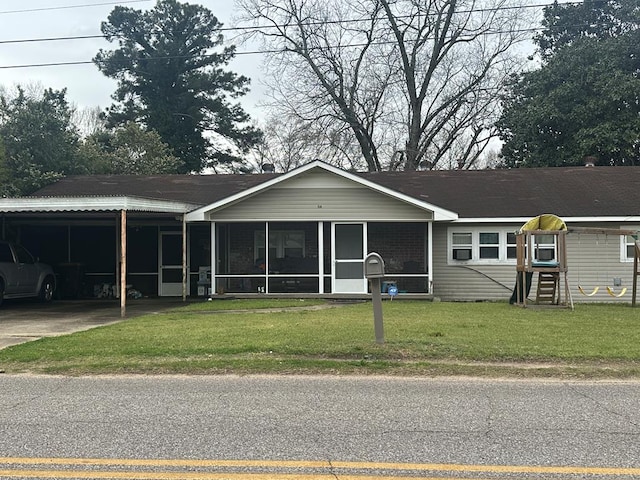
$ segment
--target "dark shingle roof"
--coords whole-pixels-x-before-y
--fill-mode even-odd
[[[640,216],[640,167],[570,167],[529,169],[358,173],[360,177],[401,193],[457,213],[462,218],[515,217],[531,217],[544,213],[553,213],[562,217]],[[36,192],[32,196],[107,196],[124,195],[178,201],[202,205],[206,205],[243,191],[274,178],[279,174],[257,174],[253,175],[188,175],[126,176],[115,175],[75,176],[65,178]]]
[[[463,218],[510,217],[530,217],[545,213],[554,213],[562,217],[603,216],[640,216],[640,167],[575,167],[559,168],[546,168],[499,170],[399,172],[361,174],[364,178],[455,212]]]
[[[235,174],[223,175],[95,175],[73,176],[66,177],[35,192],[30,196],[48,197],[119,196],[135,196],[153,199],[169,200],[201,205],[209,204],[250,188],[258,184],[273,178],[274,174],[249,175]]]

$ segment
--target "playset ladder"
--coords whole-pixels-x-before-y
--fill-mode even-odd
[[[559,290],[560,280],[560,276],[559,272],[539,272],[538,277],[536,297],[536,303],[548,303],[558,305],[560,300]]]

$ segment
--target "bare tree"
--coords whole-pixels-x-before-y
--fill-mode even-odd
[[[492,128],[502,82],[516,65],[511,49],[525,35],[521,27],[526,17],[518,4],[524,0],[238,0],[242,22],[252,22],[271,53],[268,62],[273,98],[272,105],[283,115],[293,116],[308,124],[334,125],[333,130],[348,129],[359,147],[364,164],[369,171],[398,168],[413,169],[426,165],[430,168],[443,168],[451,163],[450,152],[456,151],[455,165],[469,168],[480,155],[494,135]]]
[[[106,120],[102,117],[102,109],[98,106],[92,107],[76,108],[73,110],[72,119],[73,124],[78,128],[81,138],[85,138],[93,134],[107,130]]]
[[[336,166],[349,170],[358,170],[361,166],[361,155],[360,150],[348,129],[330,122],[326,125],[322,122],[308,122],[294,116],[273,115],[267,119],[265,125],[260,127],[265,134],[262,142],[254,148],[252,157],[249,161],[254,171],[261,171],[264,164],[270,164],[279,172],[287,172],[296,167],[314,160],[319,159]]]

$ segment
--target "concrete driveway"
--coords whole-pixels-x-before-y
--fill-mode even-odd
[[[0,349],[45,337],[57,336],[71,333],[121,321],[119,300],[58,300],[48,304],[43,304],[33,300],[5,300],[0,307]],[[176,308],[184,304],[181,299],[171,298],[155,298],[151,299],[128,300],[126,309],[127,318],[154,313],[158,313],[171,308]]]

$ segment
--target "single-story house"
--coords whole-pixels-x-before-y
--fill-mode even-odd
[[[386,275],[383,286],[395,283],[401,296],[436,297],[446,300],[507,300],[514,289],[516,253],[515,232],[532,217],[549,212],[559,216],[570,226],[640,230],[640,167],[586,167],[488,170],[352,173],[316,160],[289,172],[235,175],[72,176],[61,179],[28,197],[0,199],[0,237],[22,243],[43,261],[52,264],[60,277],[60,293],[65,296],[110,296],[126,285],[130,295],[161,296],[256,295],[367,296],[370,288],[363,274],[363,262],[368,252],[377,252],[384,258]],[[632,283],[634,238],[627,235],[569,233],[567,241],[568,273],[576,301],[630,301],[605,294],[608,285],[617,293]],[[588,297],[577,292],[578,284],[587,292],[601,285],[603,294]],[[553,258],[554,244],[540,248]]]

